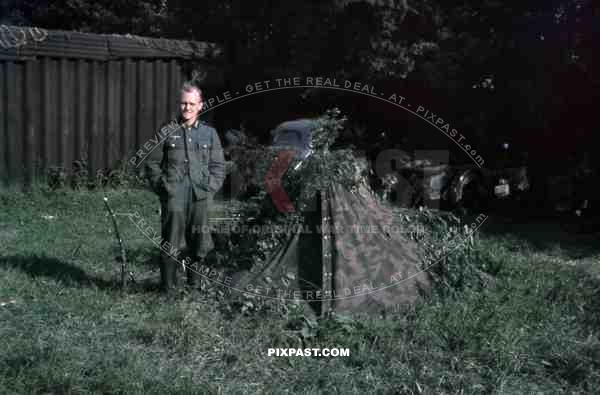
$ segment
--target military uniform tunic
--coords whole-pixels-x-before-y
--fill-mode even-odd
[[[201,121],[197,121],[192,127],[181,126],[177,129],[167,131],[168,134],[155,149],[147,160],[146,170],[152,189],[159,195],[161,203],[161,226],[163,239],[179,251],[186,251],[188,256],[194,259],[202,259],[215,247],[209,231],[208,210],[214,195],[222,185],[224,177],[224,162],[222,146],[218,135],[214,128]],[[176,283],[176,269],[181,265],[178,261],[161,250],[161,276],[164,287],[169,288]],[[187,271],[191,283],[196,282],[193,268]],[[183,258],[178,256],[179,262]]]

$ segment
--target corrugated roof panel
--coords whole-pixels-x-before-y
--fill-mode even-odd
[[[222,49],[213,43],[152,38],[130,35],[98,34],[53,30],[47,30],[34,27],[27,27],[0,25],[0,59],[16,59],[38,56],[103,60],[129,58],[179,58],[214,59],[222,55]]]

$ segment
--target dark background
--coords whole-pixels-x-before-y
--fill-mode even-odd
[[[490,166],[500,142],[510,141],[516,150],[527,153],[528,164],[533,171],[558,174],[576,166],[587,152],[592,160],[586,165],[595,170],[597,166],[594,151],[598,141],[596,106],[600,83],[598,61],[600,26],[600,5],[589,0],[500,2],[496,1],[364,1],[309,1],[299,2],[211,0],[201,2],[182,0],[102,1],[77,0],[73,1],[3,0],[0,7],[0,23],[96,33],[112,33],[215,42],[225,48],[227,75],[224,90],[240,89],[251,83],[278,78],[318,76],[356,81],[374,86],[376,91],[400,94],[413,103],[419,103],[458,129]],[[243,121],[250,132],[265,142],[268,131],[277,123],[287,119],[317,114],[336,105],[351,118],[351,132],[344,137],[359,149],[368,151],[378,148],[399,148],[411,153],[415,149],[450,149],[452,162],[468,162],[470,158],[449,139],[421,120],[391,105],[359,95],[323,89],[292,89],[252,96],[221,107],[216,116],[220,129],[238,126]]]

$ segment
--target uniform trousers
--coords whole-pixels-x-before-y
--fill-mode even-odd
[[[212,193],[198,199],[194,195],[190,178],[187,173],[181,182],[174,185],[175,193],[161,197],[161,228],[163,243],[168,242],[171,248],[161,248],[161,281],[163,289],[170,290],[178,284],[177,271],[185,266],[188,282],[192,285],[197,285],[200,276],[197,269],[208,253],[215,247],[211,236],[208,216],[209,208],[212,202]]]

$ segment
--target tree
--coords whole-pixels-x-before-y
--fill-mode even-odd
[[[54,1],[40,0],[25,0],[21,1],[9,0],[7,5],[2,14],[2,20],[4,24],[32,25],[48,29],[69,30],[98,33],[113,33],[147,35],[156,35],[160,34],[165,23],[165,16],[167,4],[167,0],[144,0],[138,1],[116,0],[58,0]]]

